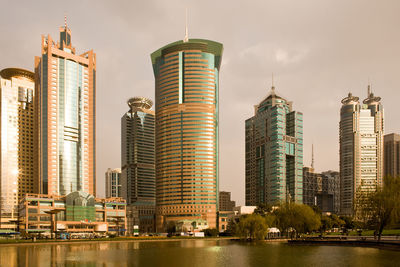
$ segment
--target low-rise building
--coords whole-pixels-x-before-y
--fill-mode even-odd
[[[232,201],[231,198],[231,192],[221,191],[219,193],[219,211],[233,211],[233,209],[236,205],[235,201]]]
[[[23,200],[19,203],[19,229],[21,233],[95,233],[114,233],[120,235],[124,235],[126,228],[126,201],[121,198],[95,198],[94,196],[82,191],[76,191],[64,196],[60,196],[36,194],[27,194]]]
[[[323,212],[329,212],[338,214],[340,210],[340,181],[339,172],[335,171],[328,171],[320,173],[315,172],[313,168],[305,167],[303,169],[303,203],[310,206],[316,206]]]

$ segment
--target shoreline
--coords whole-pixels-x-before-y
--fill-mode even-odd
[[[210,241],[228,240],[226,241],[240,240],[236,237],[214,237],[198,238],[188,237],[186,238],[138,238],[139,239],[132,238],[108,240],[101,239],[97,240],[93,239],[87,240],[61,240],[57,241],[53,240],[40,240],[35,242],[29,241],[23,242],[25,241],[18,242],[0,243],[0,247],[19,246],[23,246],[28,245],[26,246],[39,245],[69,245],[76,244],[80,245],[85,244],[106,243],[127,242],[131,243],[132,242],[162,242],[191,241],[197,240]]]

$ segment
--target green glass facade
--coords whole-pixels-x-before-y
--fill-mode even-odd
[[[246,145],[245,149],[246,153],[246,205],[251,206],[256,206],[263,203],[274,204],[278,202],[292,200],[301,204],[303,191],[302,184],[303,146],[303,114],[292,110],[291,102],[277,95],[273,87],[270,95],[257,106],[253,117],[246,120],[245,125]]]

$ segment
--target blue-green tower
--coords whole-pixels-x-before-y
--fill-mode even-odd
[[[255,115],[245,121],[245,125],[246,145],[245,149],[246,171],[246,205],[251,206],[257,206],[264,203],[273,205],[280,202],[291,201],[302,203],[303,190],[302,185],[303,147],[303,114],[292,110],[292,103],[277,94],[273,85],[271,91],[267,97],[259,104],[255,106]]]

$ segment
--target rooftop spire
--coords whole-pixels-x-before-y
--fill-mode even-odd
[[[67,29],[67,16],[65,14],[64,18],[65,22],[65,29]]]
[[[274,75],[272,72],[272,79],[271,83],[272,81],[272,86],[271,87],[272,93],[275,93],[274,80]]]
[[[186,7],[185,14],[185,36],[183,41],[186,42],[188,42],[189,38],[188,37],[188,29],[187,14],[187,9]]]
[[[314,169],[314,147],[312,143],[312,155],[311,168]]]
[[[368,85],[367,89],[368,93],[367,91],[368,94],[367,97],[370,97],[371,93],[372,93],[370,80],[368,77]]]

